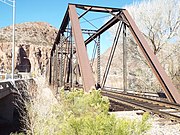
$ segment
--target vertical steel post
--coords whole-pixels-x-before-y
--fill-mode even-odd
[[[166,73],[163,68],[160,64],[156,56],[151,49],[147,42],[138,28],[134,21],[130,15],[127,10],[123,10],[122,13],[123,16],[129,24],[129,26],[130,30],[136,41],[147,61],[154,74],[155,74],[161,85],[164,90],[164,91],[166,95],[169,100],[169,101],[173,102],[178,103],[180,104],[180,95],[178,91],[173,84]]]
[[[55,86],[56,90],[58,89],[58,69],[57,71],[58,67],[58,44],[56,44],[55,53]],[[56,92],[57,92],[57,91],[56,91]]]
[[[120,34],[122,26],[122,22],[120,22],[117,29],[116,34],[114,39],[113,44],[111,48],[110,54],[108,60],[104,73],[101,83],[101,88],[104,88],[104,86],[106,82],[107,77],[109,72],[113,57],[114,57],[114,55],[118,41]]]
[[[14,75],[15,63],[15,10],[16,12],[15,8],[15,4],[16,6],[15,0],[11,1],[13,2],[13,34],[12,38],[13,42],[12,47],[12,79],[14,79]]]
[[[64,65],[63,52],[64,43],[62,41],[62,35],[60,35],[60,84],[61,88],[63,85],[64,71]]]
[[[100,35],[98,36],[97,49],[97,83],[100,84],[100,76],[101,78],[100,74],[101,76],[100,67]]]
[[[75,70],[76,74],[75,78],[76,80],[75,79],[76,84],[79,84],[79,73],[78,68],[79,70],[78,65],[77,57],[76,56],[76,60],[75,67],[76,65]]]
[[[63,70],[64,75],[63,82],[65,86],[68,82],[68,74],[69,66],[68,68],[69,60],[68,56],[69,54],[69,46],[67,41],[65,41],[66,47],[65,51],[66,49],[66,53],[64,57],[64,69],[63,67],[64,71]]]
[[[50,55],[50,59],[49,72],[49,83],[51,86],[52,80],[52,54]]]
[[[70,31],[70,41],[69,39],[70,43],[70,85],[71,89],[73,85],[73,60],[72,62],[73,56],[73,50],[72,37],[72,28]]]
[[[80,70],[82,74],[83,84],[84,90],[88,93],[92,86],[94,87],[95,86],[95,82],[92,71],[90,65],[88,57],[87,52],[83,38],[82,32],[81,30],[79,21],[78,16],[77,14],[75,5],[69,5],[69,15],[72,27],[72,30],[75,43],[77,51],[78,61],[80,66]]]
[[[54,49],[52,52],[52,72],[51,81],[53,87],[54,84]]]
[[[120,12],[116,14],[116,15],[99,29],[91,36],[85,41],[83,39],[82,32],[80,26],[79,19],[76,11],[76,7],[87,10],[88,5],[84,6],[74,5],[70,4],[63,20],[63,22],[60,28],[62,32],[65,32],[69,21],[71,21],[73,35],[76,47],[78,61],[80,68],[81,75],[82,75],[84,90],[88,92],[92,86],[95,86],[95,80],[94,80],[87,53],[85,46],[93,40],[111,27],[115,24],[120,21],[124,21],[128,26],[138,45],[141,50],[154,74],[155,74],[161,85],[162,86],[167,97],[171,102],[180,103],[180,95],[177,89],[176,89],[166,73],[160,64],[157,58],[154,54],[150,47],[148,45],[145,39],[142,34],[139,30],[134,21],[129,14],[127,10],[123,9],[113,9],[110,11],[116,10]],[[115,42],[111,50],[110,56],[106,67],[104,75],[102,79],[101,87],[103,88],[104,84],[105,84],[110,67],[114,53],[117,42],[117,40],[115,40]],[[104,7],[96,7],[93,9],[88,10],[90,11],[99,12],[105,12],[113,14]],[[66,57],[65,60],[64,77],[65,75],[64,80],[68,80],[69,78],[65,76],[67,76],[68,69],[67,69],[69,62]],[[126,69],[125,62],[127,60],[124,60],[124,69]],[[124,76],[127,76],[127,73],[124,70]],[[126,89],[127,87],[127,83],[124,87]],[[126,82],[125,78],[124,77],[124,82]],[[56,40],[58,40],[58,36]],[[89,7],[92,8],[92,6]]]
[[[56,56],[56,48],[53,53],[53,88],[55,85],[55,78],[56,70],[55,72],[56,67],[55,69],[56,62],[56,58],[55,60]]]
[[[123,89],[125,93],[127,90],[127,51],[126,36],[126,25],[124,22],[124,24],[123,27],[124,25],[123,30]]]

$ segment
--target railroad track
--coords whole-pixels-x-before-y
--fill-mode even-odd
[[[108,97],[110,101],[113,101],[117,103],[118,105],[118,103],[133,107],[139,109],[150,112],[157,114],[165,118],[167,118],[171,120],[176,120],[174,121],[180,122],[180,104],[171,103],[166,101],[162,101],[153,99],[151,99],[144,97],[136,96],[138,95],[129,94],[121,92],[114,91],[110,90],[102,90],[102,95]]]

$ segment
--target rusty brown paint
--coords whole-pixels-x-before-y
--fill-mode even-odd
[[[172,83],[168,76],[160,64],[156,56],[148,45],[148,44],[142,34],[139,30],[134,21],[129,14],[127,10],[122,10],[123,14],[128,23],[129,23],[131,32],[133,35],[145,57],[148,62],[149,65],[153,72],[156,76],[160,83],[166,95],[169,100],[169,101],[173,102],[178,103],[180,104],[180,95],[175,87]]]
[[[86,45],[92,41],[98,36],[102,34],[104,32],[110,28],[118,22],[119,22],[119,19],[115,17],[114,17],[111,19],[105,24],[100,28],[97,30],[97,32],[92,35],[85,41],[85,45]],[[118,15],[120,14],[119,12]]]
[[[95,6],[89,5],[75,4],[71,4],[69,5],[74,5],[78,8],[85,10],[88,10],[86,9],[91,8],[90,11],[97,12],[103,12],[107,13],[112,12],[119,12],[119,11],[124,9],[116,8],[109,7]]]
[[[95,86],[95,80],[94,80],[92,71],[90,65],[86,49],[85,44],[83,38],[82,32],[81,30],[79,21],[78,16],[77,14],[75,5],[69,5],[69,15],[72,27],[72,30],[75,43],[77,52],[78,61],[80,66],[80,70],[82,74],[83,82],[83,86],[86,92],[87,92],[92,88],[90,87]]]

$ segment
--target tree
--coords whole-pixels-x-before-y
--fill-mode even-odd
[[[180,53],[179,55],[180,47],[179,49],[180,41],[180,0],[144,0],[143,1],[134,3],[125,7],[129,12],[140,30],[143,34],[154,53],[158,58],[159,61],[173,81],[174,84],[178,87],[179,82],[180,78],[179,74],[180,70],[179,61],[180,63]],[[141,52],[136,43],[133,39],[130,33],[128,32],[127,40],[128,50],[129,84],[129,88],[132,83],[134,83],[132,88],[135,89],[134,86],[137,86],[137,90],[143,90],[147,89],[148,90],[152,89],[154,91],[160,90],[161,88],[153,75],[151,70],[148,68],[144,68],[148,65],[144,58],[139,55]],[[110,32],[114,35],[114,27]],[[122,52],[118,54],[122,56]],[[122,40],[118,43],[121,44]]]
[[[178,0],[145,0],[139,3],[135,3],[127,7],[127,8],[138,26],[139,26],[140,30],[148,41],[155,55],[157,55],[162,65],[171,78],[174,82],[176,84],[180,83],[179,82],[180,78],[178,74],[180,70],[179,64],[180,58],[179,49],[180,36],[179,38],[180,32],[180,1]]]
[[[135,3],[127,7],[128,10],[138,26],[139,26],[140,30],[148,40],[152,46],[152,47],[154,54],[156,54],[161,51],[160,50],[164,49],[166,45],[170,43],[177,42],[180,40],[178,33],[180,30],[180,1],[178,0],[145,0],[140,3]]]

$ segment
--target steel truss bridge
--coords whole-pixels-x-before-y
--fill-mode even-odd
[[[64,87],[64,89],[69,89],[76,87],[83,87],[85,92],[89,92],[92,87],[96,89],[101,89],[104,96],[108,96],[111,101],[116,104],[123,104],[148,111],[160,114],[165,117],[168,117],[180,121],[180,116],[175,114],[175,113],[180,111],[180,95],[168,76],[160,64],[156,56],[153,52],[132,18],[126,9],[106,7],[87,5],[73,4],[69,4],[67,9],[63,20],[58,32],[56,39],[52,48],[51,53],[49,68],[49,73],[48,77],[49,83],[55,89],[58,94],[59,87]],[[168,101],[162,101],[148,98],[133,94],[129,94],[127,91],[127,41],[127,28],[130,31],[137,44],[141,50],[143,55],[152,71],[160,83]],[[116,88],[116,92],[113,88],[108,88],[105,86],[114,55],[118,42],[120,35],[122,32],[123,42],[123,89],[120,93]],[[117,24],[118,25],[111,49],[105,69],[103,74],[100,67],[101,60],[100,59],[100,47],[102,38],[100,38],[102,34]],[[93,13],[95,17],[99,13],[103,13],[111,16],[107,22],[98,28],[84,17],[89,13]],[[97,70],[96,77],[93,73],[90,61],[88,57],[88,45],[89,47],[93,41],[95,44],[95,49],[93,52],[97,53],[96,60],[96,72]],[[81,28],[81,20],[83,19],[87,21],[97,29],[85,29]],[[167,112],[162,111],[162,109],[174,109]],[[80,15],[77,10],[84,10]],[[103,76],[101,79],[101,73]]]
[[[153,52],[132,18],[126,9],[106,7],[93,6],[89,5],[69,4],[64,17],[51,51],[51,55],[49,63],[49,67],[47,69],[47,78],[50,85],[55,89],[58,95],[58,88],[64,87],[64,89],[79,88],[83,88],[85,92],[89,92],[92,88],[97,89],[101,88],[103,96],[108,96],[111,102],[112,103],[120,106],[125,105],[151,112],[156,113],[160,115],[180,122],[180,94],[173,84],[168,76],[160,64],[156,56]],[[129,93],[127,87],[127,28],[130,31],[137,44],[141,50],[143,55],[152,71],[161,85],[164,92],[166,96],[167,100],[165,101],[161,99],[157,100],[157,94],[154,100],[154,98],[134,93]],[[122,32],[123,42],[123,91],[122,89],[107,87],[105,86],[115,52],[118,42],[118,41]],[[0,107],[0,125],[4,125],[4,120],[8,121],[9,123],[13,123],[14,115],[14,109],[13,103],[14,97],[13,93],[17,88],[13,83],[6,81],[0,83],[0,100],[1,98]],[[100,65],[101,64],[100,49],[103,39],[101,38],[103,33],[104,33],[111,28],[116,25],[117,23],[117,29],[106,65],[104,73],[102,73]],[[111,18],[104,24],[97,28],[93,23],[89,22],[92,26],[96,27],[96,30],[92,29],[85,29],[81,28],[80,21],[83,19],[87,20],[83,17],[89,13],[93,13],[95,17],[97,13],[101,13],[111,15]],[[90,46],[92,42],[95,44],[93,51],[94,55],[93,58],[97,53],[96,60],[96,72],[97,70],[96,77],[92,71],[92,65],[88,57],[88,46]],[[26,90],[23,86],[28,86],[24,81],[29,79],[17,80],[16,84],[22,93]],[[34,85],[34,81],[30,81],[29,86],[33,85]],[[83,11],[80,15],[76,10],[81,10]]]

